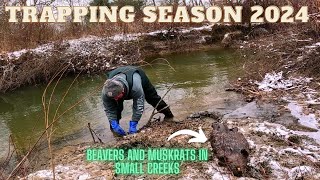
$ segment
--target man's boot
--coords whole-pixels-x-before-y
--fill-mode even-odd
[[[132,134],[137,133],[137,129],[138,121],[130,121],[129,124],[129,132],[127,133]]]
[[[165,109],[160,112],[163,113],[165,115],[164,120],[167,120],[173,118],[174,116],[171,111],[169,107]]]

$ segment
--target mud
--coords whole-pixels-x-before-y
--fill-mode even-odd
[[[118,138],[116,142],[104,144],[93,144],[89,143],[76,146],[68,146],[60,150],[56,150],[54,159],[60,173],[59,176],[78,177],[83,177],[95,179],[132,179],[136,178],[159,179],[158,175],[146,175],[124,176],[116,175],[113,169],[113,164],[108,162],[89,162],[85,161],[85,150],[90,147],[107,147],[128,149],[131,148],[146,148],[150,147],[169,148],[208,148],[210,156],[208,162],[184,163],[181,166],[181,174],[173,176],[169,175],[161,176],[161,179],[242,179],[237,177],[240,175],[247,179],[272,179],[276,178],[293,179],[299,178],[310,179],[316,179],[320,177],[318,163],[320,159],[320,145],[310,136],[299,134],[303,131],[290,130],[288,126],[266,121],[266,117],[269,117],[270,112],[260,109],[259,113],[251,116],[244,116],[239,109],[247,109],[242,107],[232,112],[214,111],[210,110],[193,113],[183,119],[178,123],[162,121],[154,121],[148,127],[144,127],[139,133],[122,138]],[[167,138],[173,133],[182,129],[188,129],[197,131],[201,126],[207,138],[212,136],[211,141],[204,143],[187,143],[191,136],[183,135],[178,136],[168,141]],[[50,173],[50,164],[43,164],[40,169],[48,169],[44,172]],[[39,170],[33,174],[28,175],[28,180],[39,176]],[[257,102],[248,105],[252,110],[257,109]],[[274,106],[260,104],[259,107],[265,107]],[[274,113],[278,113],[279,109],[274,109]],[[69,173],[63,171],[69,168]],[[235,116],[227,116],[232,113]]]

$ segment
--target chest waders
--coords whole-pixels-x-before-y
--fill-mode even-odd
[[[127,97],[124,98],[125,100],[132,99],[131,94],[132,87],[134,82],[133,81],[133,74],[137,72],[141,76],[141,80],[144,93],[146,101],[160,112],[164,114],[165,116],[169,118],[173,117],[173,115],[171,112],[170,108],[164,108],[168,106],[167,105],[161,98],[157,93],[157,92],[154,87],[150,82],[148,78],[142,69],[138,67],[132,66],[123,66],[125,67],[120,67],[107,73],[107,77],[110,79],[118,74],[122,73],[126,75],[126,80],[128,83],[128,93]],[[123,101],[119,101],[118,104],[119,107],[117,112],[119,121],[121,118],[121,113],[123,109]]]

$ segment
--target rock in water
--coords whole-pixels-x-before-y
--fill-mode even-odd
[[[212,125],[213,129],[210,139],[212,148],[214,153],[219,160],[219,164],[226,166],[232,171],[235,176],[241,176],[245,173],[247,165],[249,153],[249,145],[243,134],[239,132],[237,128],[229,129],[226,124],[219,123],[215,123]]]

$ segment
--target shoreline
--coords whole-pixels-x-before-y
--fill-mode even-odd
[[[78,39],[71,40],[46,44],[34,49],[17,51],[4,54],[0,54],[0,61],[2,77],[0,81],[0,91],[4,92],[13,90],[22,86],[31,85],[48,82],[60,70],[66,67],[65,74],[76,74],[80,73],[89,74],[94,74],[107,71],[115,68],[119,66],[128,65],[143,64],[146,57],[177,52],[180,53],[211,48],[212,43],[207,43],[206,37],[210,39],[211,25],[201,27],[185,29],[181,28],[179,29],[156,31],[148,33],[122,34],[104,38],[94,36],[90,36]]]

